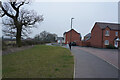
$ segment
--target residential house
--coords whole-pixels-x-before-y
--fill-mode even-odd
[[[115,46],[116,47],[120,46],[119,45],[118,41],[120,38],[120,24],[110,23],[96,22],[94,26],[91,31],[90,46],[101,48],[106,48],[106,46],[111,45]]]
[[[91,33],[88,33],[88,34],[84,36],[84,41],[86,41],[90,40],[91,36]]]
[[[85,35],[83,40],[82,41],[80,46],[86,46],[90,47],[91,46],[90,42],[91,38],[91,33],[87,33],[89,34]]]
[[[64,38],[64,43],[67,44],[71,42],[75,42],[77,46],[78,44],[79,46],[81,39],[81,34],[76,31],[73,29],[72,29],[68,31],[63,34]]]

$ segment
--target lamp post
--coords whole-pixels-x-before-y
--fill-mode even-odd
[[[72,22],[74,18],[71,18],[71,28],[70,37],[70,41],[71,43],[72,31],[72,23],[74,22]]]

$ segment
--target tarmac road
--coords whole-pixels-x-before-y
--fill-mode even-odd
[[[74,56],[75,60],[75,78],[118,78],[118,69],[108,63],[96,56],[95,56],[92,54],[88,52],[82,50],[77,47],[72,47],[72,50],[71,51]]]

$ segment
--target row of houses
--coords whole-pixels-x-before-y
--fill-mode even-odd
[[[77,45],[82,46],[88,46],[101,48],[105,48],[109,45],[111,45],[115,47],[119,47],[120,45],[118,41],[120,40],[120,24],[110,23],[96,22],[93,27],[90,34],[89,32],[86,36],[85,34],[83,41],[81,35],[81,34],[76,31],[73,29],[72,29],[68,31],[63,34],[64,39],[64,43],[67,44],[71,42],[75,42]]]

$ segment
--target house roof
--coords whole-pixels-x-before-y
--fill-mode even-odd
[[[107,27],[111,29],[112,30],[120,30],[120,24],[112,23],[106,23],[100,22],[96,22],[96,23],[101,29],[105,29]]]
[[[82,35],[73,29],[69,30],[68,32],[64,32],[64,34],[62,35],[64,35],[69,32],[73,30],[74,31],[79,34],[80,34],[80,38],[81,36]]]
[[[88,33],[88,34],[83,37],[87,37],[85,38],[87,39],[84,38],[84,41],[86,41],[90,39],[91,37],[91,33]]]
[[[89,34],[85,35],[85,37],[91,37],[91,33],[87,33]]]

